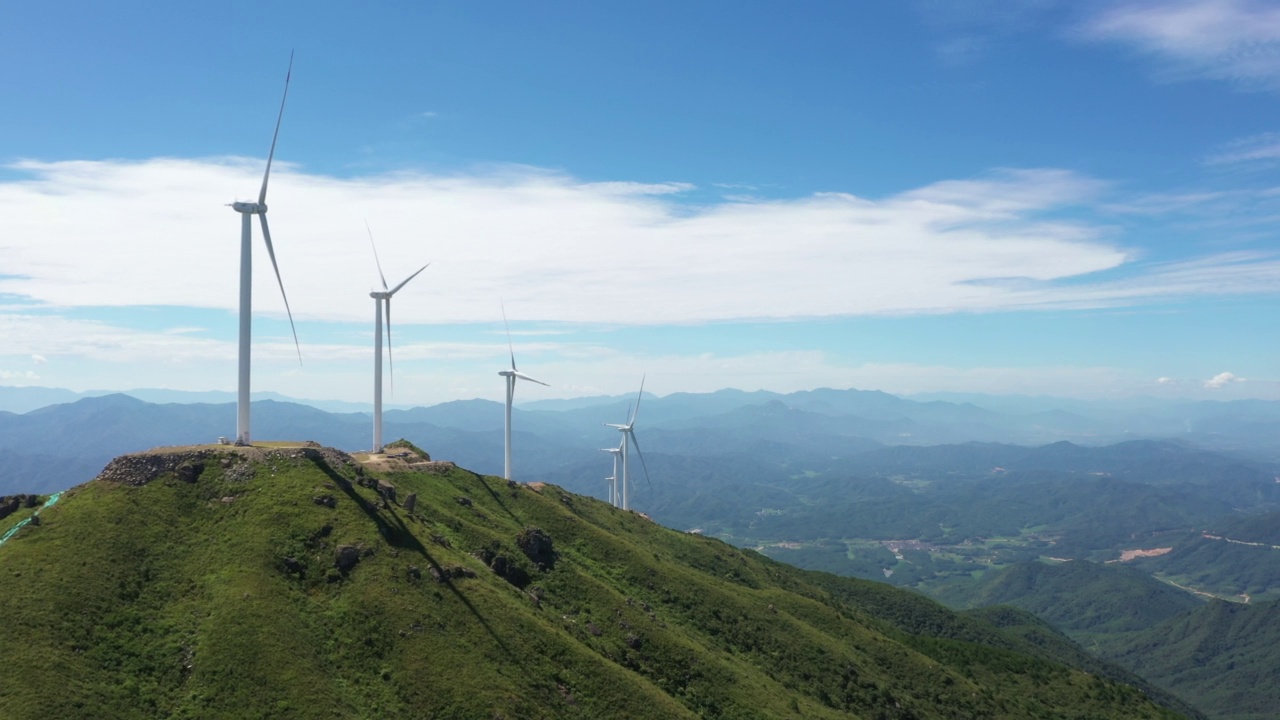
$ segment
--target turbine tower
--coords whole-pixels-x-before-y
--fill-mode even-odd
[[[374,401],[373,424],[373,453],[379,453],[383,450],[382,434],[382,335],[384,320],[384,303],[387,340],[388,363],[390,369],[392,391],[394,387],[393,361],[391,346],[391,297],[430,265],[429,262],[393,288],[389,289],[378,258],[371,230],[366,222],[366,228],[368,232],[383,290],[381,292],[373,291],[369,294],[375,301]]]
[[[633,412],[629,408],[629,421],[625,424],[606,424],[606,426],[618,429],[624,435],[620,444],[621,454],[622,478],[621,507],[625,510],[629,509],[629,446],[634,446],[635,450],[641,461],[646,480],[650,484],[647,467],[634,432],[634,426],[643,394],[644,376]]]
[[[257,215],[260,220],[263,238],[280,288],[293,333],[300,364],[301,356],[296,331],[278,267],[268,227],[266,198],[269,176],[288,90],[293,56],[291,52],[284,90],[261,187],[257,202],[234,202],[230,206],[242,216],[241,229],[239,313],[239,340],[236,445],[247,445],[251,443],[250,424],[250,351],[252,316],[251,301],[252,279],[252,216]]]
[[[613,461],[613,474],[605,479],[610,482],[609,491],[609,501],[614,507],[619,507],[618,486],[618,471],[619,457],[623,451],[623,446],[621,443],[618,447],[612,448],[604,448],[600,451],[611,453]]]
[[[510,480],[512,476],[512,443],[511,438],[512,408],[515,385],[518,378],[546,386],[550,386],[546,383],[535,379],[517,370],[509,328],[505,314],[505,307],[503,306],[502,311],[509,347],[511,366],[510,370],[499,371],[499,375],[506,378],[506,390],[504,436],[504,478]]]

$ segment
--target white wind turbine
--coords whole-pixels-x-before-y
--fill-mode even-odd
[[[547,383],[535,379],[517,370],[509,328],[505,314],[505,307],[503,306],[502,311],[509,347],[511,366],[510,370],[499,371],[499,375],[506,378],[506,391],[504,437],[504,478],[510,480],[512,476],[512,444],[511,437],[512,409],[515,386],[517,379],[526,380],[549,387]]]
[[[242,215],[240,259],[239,329],[237,416],[236,445],[250,445],[250,351],[252,318],[251,301],[252,279],[252,215],[259,215],[264,241],[280,288],[290,322],[300,363],[301,355],[294,324],[273,249],[266,216],[267,210],[266,197],[270,170],[287,95],[293,57],[291,53],[284,90],[262,183],[257,202],[234,202],[229,206]]]
[[[606,426],[618,429],[624,435],[620,446],[621,452],[622,479],[621,506],[623,510],[629,509],[629,445],[634,447],[637,454],[640,458],[647,483],[649,479],[646,465],[635,435],[634,426],[643,394],[644,378],[643,375],[639,394],[633,411],[629,410],[629,419],[627,423],[622,425],[606,423]]]
[[[394,389],[394,375],[391,345],[391,297],[430,265],[429,262],[393,288],[389,289],[378,258],[371,230],[366,223],[366,228],[368,232],[383,290],[369,292],[375,303],[374,402],[373,425],[373,453],[382,453],[382,333],[384,321],[384,303],[385,305],[385,321],[387,337],[387,348],[392,390]]]
[[[623,443],[614,448],[604,448],[600,451],[611,453],[613,460],[613,474],[605,479],[610,482],[609,491],[609,501],[614,507],[619,507],[618,486],[618,470],[619,458],[623,450],[624,438]]]

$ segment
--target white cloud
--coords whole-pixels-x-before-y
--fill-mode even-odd
[[[526,320],[618,324],[663,324],[730,320],[1131,305],[1199,294],[1272,293],[1280,280],[1280,260],[1272,255],[1228,253],[1171,264],[1137,264],[1137,253],[1100,240],[1113,229],[1045,217],[1093,202],[1107,189],[1101,182],[1063,170],[1002,170],[983,178],[940,182],[879,200],[828,192],[802,198],[686,206],[666,196],[686,188],[685,184],[586,183],[535,168],[500,166],[472,175],[387,174],[343,179],[304,173],[278,164],[270,195],[273,240],[296,319],[366,322],[371,316],[368,294],[377,277],[363,228],[366,217],[376,228],[384,270],[394,284],[428,260],[433,265],[395,298],[396,320],[411,323],[493,322],[500,296]],[[238,269],[238,217],[221,203],[255,190],[261,166],[255,161],[158,159],[144,162],[21,162],[28,179],[0,183],[0,248],[7,260],[0,294],[12,294],[48,308],[174,306],[235,310]],[[254,313],[282,319],[284,310],[259,236],[255,238]],[[21,305],[0,311],[22,314]]]
[[[1156,382],[1161,385],[1177,385],[1177,380],[1167,377],[1159,377]]]
[[[37,364],[43,364],[47,363],[47,359],[44,355],[38,354],[31,354],[31,360]]]
[[[1161,2],[1124,0],[1112,4],[1085,23],[1081,30],[1087,37],[1124,43],[1160,60],[1174,77],[1201,77],[1230,81],[1247,88],[1280,88],[1280,6],[1268,0],[1168,0]]]
[[[407,322],[492,322],[500,295],[526,319],[597,323],[655,324],[735,319],[995,310],[1039,305],[1053,282],[1120,267],[1131,253],[1100,241],[1098,227],[1039,217],[1087,200],[1103,185],[1062,170],[1006,170],[985,178],[942,182],[878,201],[832,192],[802,198],[690,207],[665,196],[685,188],[684,184],[588,183],[534,168],[501,166],[470,175],[439,176],[401,173],[344,179],[303,173],[277,164],[270,196],[273,239],[292,307],[300,320],[368,320],[367,294],[377,278],[363,229],[365,217],[375,226],[387,279],[393,283],[430,259],[432,267],[396,298],[397,319]],[[178,306],[235,309],[240,218],[222,204],[255,191],[261,166],[255,161],[158,159],[144,162],[19,162],[30,179],[0,183],[0,242],[10,275],[0,279],[0,292],[25,296],[50,307]],[[254,312],[281,318],[283,307],[259,238],[255,237]]]
[[[1238,377],[1230,372],[1223,372],[1216,375],[1204,383],[1204,388],[1214,390],[1220,389],[1230,384],[1235,383],[1245,382],[1247,379]]]

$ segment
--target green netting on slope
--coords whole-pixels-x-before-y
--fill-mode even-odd
[[[20,530],[30,522],[31,518],[25,518],[1,536],[0,537],[0,545],[4,544]],[[40,509],[33,513],[32,517],[38,515],[40,511],[55,504],[63,493],[59,492],[54,494],[42,505]]]

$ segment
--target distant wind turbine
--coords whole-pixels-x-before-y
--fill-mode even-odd
[[[234,202],[229,206],[242,215],[240,258],[239,336],[236,445],[250,445],[250,351],[252,318],[251,301],[252,279],[252,215],[259,215],[264,241],[280,288],[290,322],[300,363],[301,357],[296,331],[278,267],[268,227],[266,198],[269,176],[287,95],[293,57],[291,53],[284,90],[262,183],[257,202]]]
[[[378,258],[371,230],[366,222],[366,228],[368,232],[383,290],[370,292],[370,297],[375,299],[375,307],[374,400],[373,435],[373,453],[379,453],[383,450],[382,435],[382,335],[384,321],[383,317],[385,304],[385,321],[387,337],[387,348],[392,390],[394,390],[394,375],[391,336],[391,297],[431,264],[426,264],[393,288],[389,289]]]
[[[614,507],[619,507],[618,480],[618,472],[619,458],[623,450],[623,446],[626,442],[625,437],[618,447],[612,448],[604,448],[600,451],[611,453],[613,461],[613,471],[612,475],[605,479],[610,482],[609,497],[610,502]]]
[[[508,480],[512,479],[512,444],[511,437],[512,409],[516,380],[520,379],[529,381],[546,386],[550,386],[546,383],[535,379],[517,370],[512,343],[504,307],[502,305],[502,311],[509,347],[511,366],[510,370],[499,371],[499,375],[506,378],[506,391],[504,437],[504,478]]]
[[[647,483],[651,484],[644,459],[634,432],[634,426],[643,394],[644,378],[643,375],[639,394],[633,411],[629,410],[629,419],[627,423],[622,425],[605,423],[609,427],[617,428],[624,435],[620,446],[621,450],[622,481],[621,506],[624,510],[629,508],[629,446],[634,446],[636,453],[640,458]]]

